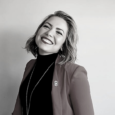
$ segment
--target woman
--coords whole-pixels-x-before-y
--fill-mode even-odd
[[[13,115],[68,115],[94,115],[94,113],[91,99],[90,92],[89,84],[87,78],[87,74],[86,70],[82,66],[75,64],[76,56],[76,46],[77,38],[76,25],[74,21],[71,16],[70,16],[64,12],[60,11],[56,12],[46,17],[46,18],[40,25],[35,33],[33,37],[32,37],[27,41],[26,46],[27,51],[30,51],[37,59],[30,60],[27,64],[25,70],[22,82],[20,86],[19,93],[17,98]]]

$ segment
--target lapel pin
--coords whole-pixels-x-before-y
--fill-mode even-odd
[[[58,81],[54,81],[54,86],[58,86]]]

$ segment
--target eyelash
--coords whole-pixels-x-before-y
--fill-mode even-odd
[[[49,26],[45,25],[42,27],[49,28]]]
[[[57,31],[58,34],[62,35],[62,33]]]

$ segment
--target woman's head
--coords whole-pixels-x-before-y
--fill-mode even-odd
[[[71,16],[62,11],[58,11],[53,14],[48,15],[44,20],[39,26],[33,37],[32,37],[27,41],[26,46],[27,51],[31,51],[32,54],[36,57],[38,53],[38,52],[42,55],[46,55],[55,53],[59,52],[59,53],[63,58],[63,59],[60,63],[60,64],[64,64],[65,62],[72,61],[74,62],[76,59],[76,55],[77,49],[76,47],[78,36],[77,37],[76,25],[74,21]]]
[[[39,52],[39,54],[44,55],[52,54],[55,53],[59,52],[59,51],[63,45],[63,44],[65,41],[67,35],[68,29],[68,27],[66,21],[59,17],[55,16],[51,17],[45,21],[45,22],[41,27],[36,34],[35,42],[38,48]]]

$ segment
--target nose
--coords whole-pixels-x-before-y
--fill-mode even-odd
[[[52,29],[48,30],[45,34],[50,37],[53,37],[53,33],[54,33]]]

